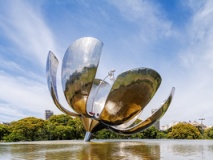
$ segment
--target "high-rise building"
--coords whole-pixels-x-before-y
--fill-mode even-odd
[[[45,110],[45,119],[47,120],[53,115],[53,111],[49,110]]]
[[[160,130],[160,120],[156,122],[155,123],[154,125],[157,130]],[[151,110],[152,114],[157,111],[157,109],[153,109]]]

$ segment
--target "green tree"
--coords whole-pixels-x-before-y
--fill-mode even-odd
[[[166,139],[167,137],[167,133],[164,131],[159,131],[157,137],[157,139]]]
[[[84,135],[85,132],[82,123],[79,118],[73,118],[70,116],[63,114],[59,114],[61,115],[57,115],[51,116],[49,120],[45,122],[45,127],[47,138],[47,139],[52,140],[62,140],[77,139],[81,139],[85,136]]]
[[[43,131],[44,125],[44,120],[32,117],[28,117],[26,118],[25,118],[15,122],[13,122],[9,125],[8,129],[10,133],[9,135],[5,137],[5,140],[10,141],[27,141],[42,140]]]
[[[213,139],[213,127],[209,128],[204,130],[204,138],[209,139]]]
[[[99,131],[93,135],[95,137],[93,138],[102,139],[151,139],[164,138],[166,137],[166,133],[158,131],[154,126],[151,126],[151,127],[141,132],[131,135],[126,135],[118,134],[106,129],[104,129],[100,131]]]
[[[73,128],[69,126],[68,126],[59,125],[55,127],[55,133],[56,139],[61,140],[68,140],[72,138],[71,136],[73,131]]]
[[[129,138],[136,139],[144,139],[144,135],[143,132],[139,132],[139,133],[134,134],[130,136],[129,137]]]
[[[0,141],[4,139],[4,137],[8,135],[9,133],[8,129],[8,125],[2,124],[0,124]]]
[[[120,135],[107,129],[102,129],[104,130],[101,130],[93,134],[93,137],[97,139],[120,139],[122,138],[125,139],[129,137],[122,135]]]
[[[172,127],[171,132],[168,133],[168,138],[179,139],[196,139],[200,138],[200,134],[201,135],[198,129],[194,126],[190,124],[186,123],[178,123],[178,124]]]
[[[158,133],[159,131],[153,126],[150,127],[142,132],[143,136],[143,138],[148,139],[156,139],[158,137]]]
[[[80,119],[81,118],[74,118],[73,120],[68,122],[69,126],[70,124],[74,124],[73,128],[74,126],[74,135],[72,134],[74,137],[71,139],[83,139],[86,132],[82,123]]]
[[[134,134],[131,136],[129,137],[132,138],[147,139],[155,139],[166,138],[167,136],[168,135],[164,132],[158,130],[153,126],[152,126],[147,129],[139,133]]]

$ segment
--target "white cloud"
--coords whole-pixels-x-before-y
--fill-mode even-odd
[[[147,45],[150,49],[154,43],[158,43],[163,39],[170,37],[174,37],[173,42],[175,38],[180,44],[175,47],[171,58],[166,58],[167,61],[160,59],[162,58],[155,53],[152,57],[159,57],[157,62],[156,69],[161,75],[163,79],[161,86],[155,96],[150,103],[145,109],[146,113],[141,115],[142,119],[145,114],[149,115],[152,108],[154,107],[158,107],[161,101],[165,99],[169,91],[172,86],[176,87],[176,90],[173,101],[165,116],[162,119],[162,124],[169,123],[174,120],[186,121],[191,120],[196,120],[202,117],[211,117],[211,107],[213,103],[212,96],[212,82],[213,76],[212,72],[213,60],[213,44],[212,46],[213,38],[213,1],[208,1],[197,4],[193,3],[187,4],[192,8],[193,12],[192,17],[184,23],[188,24],[183,28],[174,28],[169,20],[165,18],[162,11],[156,5],[152,4],[148,1],[125,1],[128,3],[119,3],[119,1],[113,1],[113,3],[129,21],[132,21],[134,25],[140,26],[140,33],[145,40],[136,44]],[[124,46],[133,50],[133,44],[138,40],[132,41],[129,38]],[[140,57],[146,58],[146,55],[141,55],[137,53],[138,60],[134,59],[133,53],[131,55],[131,59],[136,65],[140,64],[136,61],[140,60]],[[151,61],[145,63],[143,58],[141,64],[154,66]],[[205,123],[211,124],[210,120],[206,119]],[[134,50],[138,53],[139,47]],[[131,62],[127,63],[130,67]],[[178,60],[174,57],[180,58]],[[127,44],[131,41],[130,45]],[[166,49],[164,52],[168,52]],[[125,69],[125,66],[121,67]]]
[[[12,118],[13,121],[14,119],[19,120],[19,119],[27,116],[27,115],[22,113],[22,111],[17,109],[17,107],[13,107],[8,104],[4,103],[0,103],[0,111],[1,115],[0,116],[0,120],[4,119],[5,122],[10,122]]]
[[[25,58],[29,60],[34,63],[34,62],[38,61],[42,66],[46,66],[45,65],[47,54],[50,49],[55,50],[55,45],[54,38],[50,30],[46,24],[45,25],[44,17],[42,17],[40,11],[31,5],[27,3],[29,1],[15,1],[11,3],[8,1],[9,2],[5,2],[7,7],[6,12],[2,12],[4,13],[0,16],[0,28],[5,32],[1,33],[5,35],[12,41],[14,45],[12,46],[17,48],[16,52],[12,53],[24,58]]]
[[[197,9],[198,10],[194,11],[194,15],[191,22],[189,24],[187,33],[183,33],[187,36],[186,39],[186,43],[188,40],[188,46],[185,50],[181,51],[184,53],[181,56],[181,57],[183,61],[186,66],[195,66],[196,70],[200,68],[212,68],[213,62],[213,56],[212,52],[213,48],[212,44],[213,38],[213,27],[212,29],[213,23],[213,2],[211,1],[206,1],[206,3],[196,7]],[[194,4],[190,4],[190,5],[193,9]]]
[[[177,92],[175,94],[173,106],[168,113],[168,117],[173,118],[170,116],[175,115],[174,119],[182,119],[189,120],[198,119],[202,117],[212,117],[212,113],[211,113],[213,101],[212,97],[212,93],[213,67],[213,48],[212,44],[213,38],[213,27],[212,29],[213,21],[213,1],[206,1],[206,3],[202,3],[198,6],[199,5],[194,6],[195,3],[189,5],[193,8],[193,15],[191,19],[188,23],[187,28],[183,33],[182,40],[186,43],[184,47],[180,48],[180,53],[179,51],[180,58],[180,62],[179,66],[182,71],[174,82],[177,88]],[[206,119],[205,124],[213,124],[210,120]]]
[[[34,80],[27,79],[23,77],[17,77],[19,76],[14,77],[3,72],[2,71],[0,77],[1,81],[0,86],[2,92],[0,92],[0,96],[3,101],[9,102],[15,105],[16,106],[20,106],[30,111],[36,111],[36,108],[43,108],[47,103],[46,101],[49,99],[48,94],[47,86],[40,83]]]
[[[154,42],[159,40],[159,39],[171,36],[172,29],[172,23],[168,20],[166,19],[164,13],[159,9],[157,4],[152,4],[152,2],[150,1],[133,0],[135,1],[128,0],[124,0],[126,1],[111,1],[111,3],[115,5],[120,11],[123,16],[128,20],[134,23],[133,24],[133,25],[138,27],[139,29],[140,35],[140,41],[141,45],[144,44],[153,44]]]
[[[9,70],[19,72],[23,72],[24,70],[21,66],[13,61],[3,59],[2,57],[0,60],[0,68]]]
[[[43,118],[45,108],[46,109],[50,109],[56,112],[60,113],[53,103],[48,90],[46,82],[45,69],[46,58],[49,50],[56,50],[56,44],[49,26],[46,24],[43,16],[39,9],[42,6],[36,7],[36,5],[29,4],[29,1],[17,1],[11,2],[7,1],[1,6],[0,25],[0,34],[4,36],[6,47],[0,46],[1,55],[0,64],[0,77],[1,81],[0,86],[1,90],[0,95],[0,105],[0,115],[5,121],[17,119],[17,117],[22,118],[29,116],[35,116],[39,115]],[[43,69],[43,72],[39,72],[39,69]],[[9,118],[4,118],[6,114]],[[32,66],[38,66],[36,68]]]
[[[66,22],[65,30],[69,30],[66,27],[70,25],[73,31],[68,34],[63,32],[64,26],[60,26],[61,33],[66,35],[60,37],[66,37],[61,41],[68,41],[68,36],[73,35],[77,36],[87,32],[87,30],[81,31],[84,25],[90,27],[88,32],[92,35],[96,35],[104,40],[105,45],[103,50],[98,72],[99,79],[105,77],[110,69],[116,69],[115,76],[125,70],[137,67],[151,67],[158,71],[161,75],[163,80],[158,92],[149,105],[148,114],[153,107],[159,107],[160,103],[167,97],[172,86],[176,87],[174,99],[168,111],[162,119],[162,123],[169,123],[173,120],[193,120],[202,116],[211,116],[212,95],[213,63],[212,45],[213,37],[213,1],[204,1],[197,3],[191,2],[187,4],[192,10],[192,17],[188,19],[185,23],[186,28],[174,26],[170,20],[166,18],[165,12],[157,4],[153,4],[149,1],[127,1],[110,1],[116,11],[116,16],[124,19],[116,21],[116,25],[111,28],[111,20],[113,13],[103,10],[101,18],[94,19],[89,16],[81,19],[82,15],[77,13],[70,15],[75,11],[65,13],[66,16],[71,15],[68,19],[74,19],[77,14],[77,24]],[[1,55],[0,64],[0,77],[1,81],[0,86],[2,92],[0,92],[0,99],[6,106],[8,110],[0,108],[2,112],[7,112],[12,115],[16,114],[22,116],[26,115],[24,111],[42,115],[45,109],[50,109],[55,112],[59,112],[53,103],[47,88],[44,72],[41,73],[31,69],[31,62],[36,66],[41,67],[45,72],[45,64],[47,56],[49,50],[52,50],[60,58],[57,51],[58,47],[55,41],[54,33],[52,33],[49,24],[45,23],[44,16],[41,11],[40,5],[36,7],[28,1],[16,1],[12,3],[7,2],[7,8],[4,12],[0,9],[0,34],[4,36],[8,43],[13,42],[6,49],[0,45],[1,54],[9,51],[10,57],[5,59],[5,54]],[[178,46],[173,45],[175,50],[171,55],[167,54],[167,44],[163,44],[165,39],[170,42],[177,41],[179,42]],[[59,89],[59,97],[62,97],[62,104],[66,104],[62,90],[61,83],[58,81]],[[161,52],[152,53],[154,43],[165,49],[161,49]],[[16,57],[20,56],[21,62],[14,59],[7,60],[13,56]],[[133,29],[128,31],[125,24],[132,25]],[[59,73],[56,80],[60,80],[60,68],[59,64]],[[96,12],[92,11],[92,15],[96,15]],[[80,25],[81,30],[75,27]],[[16,70],[16,75],[11,74]],[[100,29],[97,32],[92,30]],[[105,17],[105,21],[101,19]],[[123,22],[120,26],[119,22]],[[107,35],[104,35],[106,30]],[[110,24],[103,24],[107,22]]]

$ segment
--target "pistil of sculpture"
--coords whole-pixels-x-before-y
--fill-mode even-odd
[[[76,117],[80,117],[86,131],[84,141],[90,141],[92,133],[100,130],[106,128],[121,134],[132,134],[140,132],[154,124],[157,121],[165,114],[172,100],[175,88],[172,88],[170,95],[163,103],[160,108],[147,119],[138,123],[139,124],[132,125],[138,118],[140,114],[155,94],[161,82],[161,76],[155,71],[148,68],[138,68],[126,71],[117,76],[112,86],[104,78],[103,80],[95,78],[103,45],[101,41],[91,37],[85,37],[77,40],[68,47],[63,59],[61,75],[62,85],[63,91],[68,104],[76,112],[69,111],[60,104],[58,97],[56,85],[56,76],[58,65],[58,61],[54,54],[50,51],[47,60],[46,70],[47,74],[48,87],[53,100],[59,110],[68,115]],[[109,72],[109,76],[112,76],[113,72]]]

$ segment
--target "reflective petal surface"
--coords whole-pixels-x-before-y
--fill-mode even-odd
[[[155,94],[161,82],[161,78],[159,74],[155,71],[151,69],[145,68],[136,68],[138,69],[129,70],[119,75],[116,80],[111,89],[108,97],[107,98],[105,106],[100,116],[100,118],[101,122],[107,125],[119,125],[125,123],[129,121],[139,114]]]
[[[107,128],[117,133],[126,134],[132,134],[140,132],[154,124],[157,121],[165,114],[172,100],[175,88],[173,88],[169,97],[156,112],[144,121],[140,121],[133,125],[140,115],[145,107],[153,97],[161,83],[161,77],[156,71],[148,68],[138,68],[126,71],[119,75],[114,82],[114,74],[115,70],[111,70],[103,80],[95,78],[103,44],[102,42],[95,38],[89,37],[84,37],[73,42],[68,48],[63,59],[61,76],[63,92],[69,105],[76,113],[71,112],[66,109],[59,103],[56,85],[56,76],[58,65],[58,61],[54,54],[50,51],[47,60],[46,70],[47,76],[48,87],[55,105],[64,113],[71,116],[80,117],[81,120],[86,131],[84,141],[90,141],[92,134],[102,129]],[[114,83],[113,86],[106,82],[106,78],[110,78]]]
[[[104,107],[106,99],[108,95],[111,88],[111,85],[105,81],[104,80],[96,79],[95,79],[93,83],[87,103],[87,113],[92,116],[96,119],[99,119],[99,116]]]
[[[125,129],[133,124],[136,120],[141,120],[137,118],[140,116],[140,113],[134,117],[129,121],[119,125],[113,125],[112,128],[120,130],[118,129]],[[141,112],[142,112],[142,111],[141,110]]]
[[[90,37],[86,37],[77,40],[73,43],[70,46],[67,50],[65,54],[63,59],[62,70],[62,85],[65,96],[68,103],[73,109],[75,111],[80,114],[88,117],[89,116],[86,111],[86,105],[87,101],[96,73],[99,62],[101,52],[103,44],[102,42],[94,38]]]
[[[135,126],[125,129],[118,129],[111,127],[109,128],[113,131],[117,133],[126,134],[132,134],[140,132],[146,129],[152,125],[162,117],[166,112],[172,100],[175,90],[175,88],[172,88],[172,90],[167,100],[165,101],[164,102],[160,108],[148,118],[144,121],[140,122],[140,123],[135,125]]]
[[[55,104],[58,108],[60,110],[64,113],[69,115],[72,116],[78,116],[80,115],[69,111],[62,106],[59,102],[57,93],[56,80],[56,76],[58,65],[58,61],[54,54],[50,51],[48,55],[46,67],[47,81],[48,87],[53,100]]]

